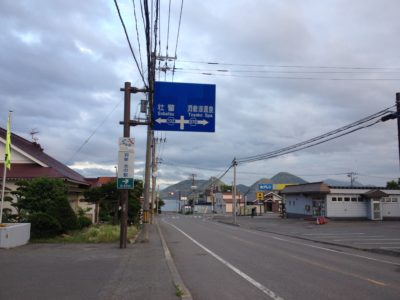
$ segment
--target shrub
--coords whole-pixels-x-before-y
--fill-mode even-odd
[[[18,189],[13,193],[18,199],[16,207],[19,211],[23,211],[30,215],[41,214],[46,214],[56,219],[56,220],[61,227],[61,231],[64,232],[77,228],[77,218],[68,201],[68,189],[66,183],[59,179],[43,178],[38,178],[28,181],[21,181],[17,182]]]
[[[88,227],[92,224],[91,220],[84,216],[78,216],[77,221],[79,230],[80,229],[84,229],[82,228]]]
[[[47,238],[54,237],[62,233],[63,231],[61,226],[57,219],[45,213],[36,213],[29,215],[28,220],[31,224],[31,238]]]

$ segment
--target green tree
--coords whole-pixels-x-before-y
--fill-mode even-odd
[[[398,181],[393,180],[388,182],[387,181],[386,187],[390,189],[400,189],[400,177]]]
[[[228,185],[222,185],[221,188],[221,192],[231,192],[232,190],[232,186]]]
[[[55,231],[65,232],[69,230],[77,228],[77,218],[68,201],[68,190],[65,182],[59,179],[45,178],[38,178],[31,180],[25,180],[19,181],[15,184],[18,186],[16,191],[12,192],[18,200],[13,205],[17,210],[21,219],[25,219],[30,222],[30,218],[34,216],[36,222],[38,218],[37,215],[42,216],[46,215],[55,220],[48,223],[54,224],[59,223],[60,228]],[[34,228],[36,224],[32,223],[32,232],[40,228]]]
[[[117,189],[117,185],[115,181],[112,181],[101,186],[92,188],[89,190],[85,191],[84,195],[86,201],[97,204],[99,207],[99,217],[100,221],[108,222],[112,221],[113,224],[117,224],[119,217],[119,201],[121,194],[121,190]],[[134,180],[134,189],[129,190],[128,207],[128,222],[131,224],[137,223],[139,220],[140,202],[140,198],[143,192],[143,183],[139,180]]]
[[[162,209],[162,208],[165,204],[165,203],[160,197],[158,200],[158,213],[161,213]]]

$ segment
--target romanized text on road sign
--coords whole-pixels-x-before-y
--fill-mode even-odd
[[[179,131],[215,132],[215,99],[216,89],[215,85],[203,84],[180,83],[162,82],[155,82],[154,94],[153,117],[153,130]]]
[[[261,191],[269,190],[273,190],[273,184],[272,184],[266,183],[268,184],[259,184],[258,189]]]

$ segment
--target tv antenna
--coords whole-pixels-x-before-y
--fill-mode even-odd
[[[38,143],[36,142],[40,139],[36,136],[35,135],[39,133],[40,133],[36,128],[32,128],[34,129],[31,129],[30,133],[31,137],[33,143]]]

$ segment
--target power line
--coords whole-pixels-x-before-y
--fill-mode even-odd
[[[170,20],[171,4],[171,0],[169,0],[168,16],[167,29],[167,34],[166,51],[166,55],[168,58],[168,54],[169,40],[169,36],[170,24]]]
[[[382,121],[379,119],[372,123],[367,125],[359,126],[379,117],[387,113],[393,106],[390,107],[385,109],[350,124],[313,138],[293,145],[288,147],[283,148],[274,151],[256,155],[237,159],[237,163],[245,163],[268,159],[271,158],[291,153],[306,149],[326,142],[343,136],[362,129],[372,126]],[[341,134],[337,134],[344,131],[347,131]],[[351,130],[349,129],[356,127],[356,128]]]
[[[269,76],[247,75],[224,74],[219,73],[201,72],[188,72],[177,69],[175,71],[181,73],[201,75],[208,76],[233,77],[242,78],[251,78],[268,79],[291,80],[299,80],[316,81],[314,80],[323,81],[378,81],[400,81],[400,78],[334,78],[312,77],[302,77],[280,76]]]
[[[141,66],[142,73],[143,71],[143,66],[141,50],[141,46],[139,37],[140,37],[138,29],[138,24],[136,12],[135,0],[132,0],[134,16],[135,21],[135,25],[137,37],[138,46],[140,62]]]
[[[177,58],[177,51],[179,38],[181,22],[182,17],[183,7],[184,1],[182,0],[181,3],[180,13],[179,18],[177,34],[175,49],[175,58]],[[172,81],[173,81],[175,69],[175,65],[176,61],[175,59],[174,62],[172,70]]]
[[[330,141],[349,134],[356,131],[369,127],[370,127],[382,121],[378,120],[373,123],[368,125],[362,126],[359,127],[350,131],[324,140],[319,142],[317,142],[297,148],[295,148],[291,150],[279,151],[275,151],[279,153],[267,153],[264,155],[257,158],[245,159],[239,162],[238,160],[238,163],[244,164],[242,163],[256,162],[254,161],[264,160],[288,154],[302,150],[313,147],[320,144]]]
[[[396,74],[400,73],[400,69],[398,70],[387,71],[375,70],[355,70],[351,71],[345,70],[341,71],[335,70],[329,71],[331,70],[323,70],[325,71],[317,70],[312,71],[308,70],[304,71],[298,70],[295,71],[291,70],[265,70],[267,69],[260,70],[238,69],[212,69],[190,68],[185,68],[177,67],[173,69],[185,71],[213,72],[234,73],[262,73],[285,74]]]
[[[220,172],[225,170],[221,168],[210,168],[200,167],[195,165],[185,164],[174,162],[168,161],[164,161],[163,164],[168,165],[175,166],[179,166],[185,168],[197,169],[209,171],[213,171]]]
[[[67,161],[68,162],[72,162],[72,160],[83,148],[97,132],[100,127],[102,127],[111,115],[123,101],[123,98],[122,101],[117,102],[116,104],[111,111],[101,122],[93,131],[88,137],[80,146],[71,156]]]
[[[158,38],[159,44],[159,51],[158,55],[161,56],[161,23],[162,25],[161,18],[161,12],[159,15],[159,27],[158,25],[159,31],[159,40]],[[161,77],[161,62],[162,61],[158,60],[158,77],[159,81]]]
[[[150,42],[151,44],[150,27],[149,12],[148,5],[148,1],[146,0],[144,0],[143,5],[144,9],[145,23],[145,29],[146,43],[147,59],[148,79],[149,85],[151,81],[152,72],[151,69],[151,47]]]
[[[138,62],[132,47],[126,27],[122,17],[121,14],[117,1],[118,0],[114,0],[115,5],[119,16],[120,21],[123,27],[128,44],[132,55],[136,64],[138,70],[143,82],[145,87],[147,87],[143,74],[141,70]]]
[[[214,62],[206,61],[186,60],[179,60],[179,62],[186,63],[195,63],[199,64],[218,65],[237,66],[248,67],[252,67],[263,68],[267,67],[274,68],[297,68],[320,69],[337,69],[360,70],[400,70],[400,67],[396,67],[370,66],[366,67],[344,66],[335,66],[313,65],[315,66],[309,65],[284,65],[262,64],[240,64],[236,63]]]
[[[302,146],[316,141],[330,136],[349,129],[367,122],[379,117],[387,113],[390,109],[394,107],[395,106],[391,106],[391,107],[386,108],[378,112],[363,118],[357,121],[353,122],[349,124],[323,134],[307,140],[293,145],[288,147],[283,148],[278,150],[266,153],[267,154],[275,154],[283,151],[290,150],[294,148]],[[248,159],[257,158],[263,155],[264,154],[260,154],[256,155],[237,159],[239,161],[243,159]]]

